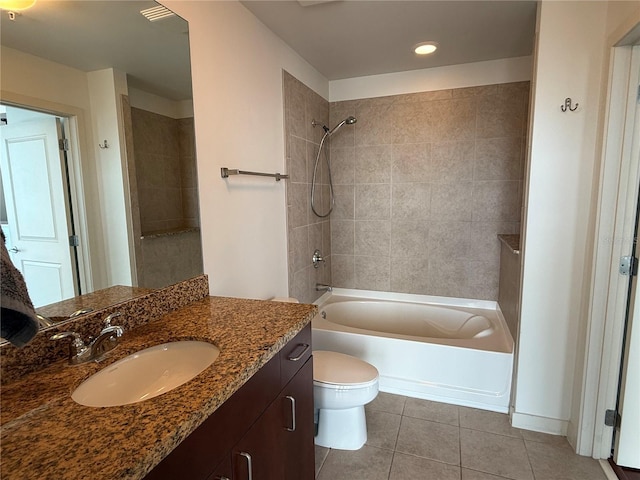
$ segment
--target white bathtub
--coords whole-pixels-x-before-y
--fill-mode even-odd
[[[380,391],[506,413],[509,406],[513,358],[513,342],[496,302],[492,302],[353,290],[335,289],[332,293],[323,295],[318,301],[319,313],[312,321],[314,350],[328,350],[353,355],[374,365],[380,371]]]

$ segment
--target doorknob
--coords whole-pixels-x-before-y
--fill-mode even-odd
[[[16,247],[14,247],[9,250],[10,251],[14,253],[17,253],[21,251]]]

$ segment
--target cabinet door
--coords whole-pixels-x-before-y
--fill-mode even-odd
[[[305,364],[283,390],[281,396],[285,426],[284,442],[282,452],[284,457],[283,462],[285,469],[284,480],[313,480],[315,475],[314,447],[313,398],[313,380],[312,359],[308,359]]]
[[[206,479],[208,480],[232,480],[233,478],[231,461],[231,457],[227,454],[225,458],[215,469],[211,476]]]
[[[282,444],[285,431],[283,427],[282,409],[280,402],[276,399],[236,445],[233,449],[232,454],[234,480],[273,480],[282,479],[284,474],[284,466],[282,460]]]

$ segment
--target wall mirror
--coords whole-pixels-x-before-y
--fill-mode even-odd
[[[187,22],[153,1],[37,1],[31,9],[11,15],[1,10],[2,79],[0,104],[2,145],[0,221],[13,262],[23,273],[36,308],[49,316],[63,316],[77,310],[72,297],[116,286],[125,286],[104,301],[113,303],[196,276],[203,272],[200,234],[188,27]],[[59,110],[60,99],[85,94],[87,107],[74,105],[66,115]],[[48,75],[49,71],[62,72],[70,66],[69,80]],[[74,82],[79,75],[86,75],[86,94]],[[35,258],[35,242],[45,246],[43,256]],[[52,257],[54,239],[60,243],[61,256]],[[66,138],[66,151],[55,144],[62,137]],[[48,131],[56,140],[48,151]],[[81,308],[105,308],[105,304],[85,305]],[[61,300],[58,309],[45,307]],[[62,95],[52,89],[70,89]],[[34,94],[34,85],[42,86]],[[58,194],[61,208],[55,204]],[[92,297],[99,304],[99,294]]]

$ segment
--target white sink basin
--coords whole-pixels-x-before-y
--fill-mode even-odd
[[[221,352],[214,344],[198,341],[179,341],[159,345],[145,349],[124,358],[112,364],[88,378],[72,393],[72,399],[81,405],[97,407],[119,406],[143,401],[165,393],[191,380],[213,363]]]

